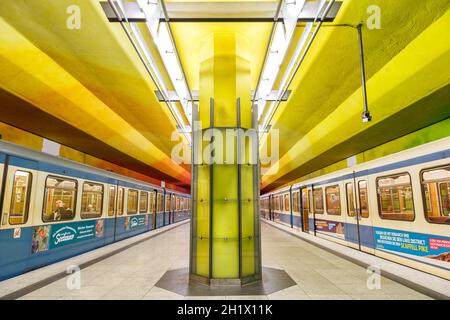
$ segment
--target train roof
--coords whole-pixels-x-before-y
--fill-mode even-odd
[[[190,195],[178,191],[167,188],[164,188],[151,183],[128,177],[103,169],[98,168],[71,160],[57,156],[45,153],[28,148],[6,141],[0,141],[0,153],[2,152],[7,154],[51,164],[58,165],[77,170],[83,171],[88,173],[101,175],[110,178],[145,186],[149,186],[155,189],[161,190],[166,189],[173,193],[181,195]]]

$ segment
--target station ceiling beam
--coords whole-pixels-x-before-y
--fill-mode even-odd
[[[279,1],[233,1],[231,2],[169,2],[165,3],[169,20],[171,23],[182,22],[192,22],[196,23],[203,22],[261,22],[265,23],[274,21],[274,14],[277,10]],[[298,22],[314,22],[320,6],[320,1],[306,1],[303,9],[298,18]],[[124,13],[129,22],[146,22],[146,17],[135,2],[126,2],[124,9]],[[107,17],[110,22],[119,22],[118,18],[107,1],[102,1],[101,5]],[[325,22],[333,22],[343,2],[335,2],[323,20]],[[165,17],[161,16],[160,21],[162,22],[167,21]],[[283,16],[281,15],[278,20],[283,22]]]

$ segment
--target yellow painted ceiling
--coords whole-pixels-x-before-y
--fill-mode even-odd
[[[179,166],[170,159],[170,153],[172,148],[171,135],[175,128],[175,122],[166,106],[158,102],[154,93],[155,87],[119,24],[108,23],[98,1],[94,0],[53,0],[41,1],[5,0],[0,2],[1,23],[0,44],[0,67],[2,71],[0,85],[3,89],[16,95],[45,111],[99,139],[120,151],[135,158],[144,163],[161,171],[176,180],[189,184],[190,174],[188,168]],[[67,8],[71,5],[79,5],[81,12],[81,30],[71,30],[67,28]]]
[[[325,24],[316,38],[304,62],[297,73],[290,87],[292,94],[287,102],[281,103],[272,121],[272,129],[279,129],[280,141],[279,147],[281,160],[276,164],[280,169],[273,174],[263,177],[263,187],[273,186],[277,185],[276,181],[291,172],[303,166],[305,168],[295,172],[298,177],[337,161],[335,157],[324,157],[319,161],[318,156],[330,150],[351,137],[347,129],[356,128],[363,130],[369,129],[372,124],[362,125],[360,115],[363,109],[360,89],[361,83],[358,45],[356,29],[344,26],[336,27]],[[384,69],[388,63],[403,51],[412,49],[407,47],[423,32],[432,25],[448,11],[450,3],[445,0],[412,1],[406,0],[391,1],[387,0],[346,0],[343,5],[337,18],[331,25],[347,24],[354,25],[363,23],[363,35],[367,83],[377,74],[379,83],[368,88],[369,110],[376,95],[385,90]],[[381,29],[368,30],[365,24],[368,17],[367,8],[375,3],[381,10]],[[419,78],[419,72],[410,76],[421,85],[421,98],[448,82],[448,77],[443,79],[436,77],[441,83],[426,84]],[[386,111],[393,114],[396,107],[401,105],[415,94],[406,88],[404,92],[397,88],[400,99],[397,104],[387,102]],[[398,60],[399,66],[391,76],[401,78],[406,72],[410,73],[418,65],[410,62]],[[447,45],[445,30],[441,26],[439,37]],[[335,113],[344,117],[354,115],[350,122],[334,117]],[[327,140],[316,140],[317,136],[327,135]],[[448,65],[439,66],[448,73]],[[349,154],[342,154],[339,160],[344,159]],[[374,122],[382,120],[374,116]],[[408,58],[414,57],[414,50]],[[372,147],[366,142],[366,149]],[[407,122],[398,125],[408,126]],[[314,164],[307,163],[315,159]],[[431,46],[424,40],[424,45]]]
[[[173,30],[175,41],[180,52],[180,57],[190,86],[192,90],[198,90],[199,84],[199,77],[200,41],[213,33],[219,31],[224,31],[237,32],[241,34],[250,41],[251,45],[250,47],[249,58],[252,62],[251,69],[251,87],[255,89],[261,67],[264,59],[265,49],[269,41],[271,27],[272,23],[172,23],[171,25]]]
[[[280,170],[273,175],[263,177],[263,187],[273,187],[291,173],[302,175],[327,165],[336,158],[320,157],[362,131],[370,132],[372,126],[448,83],[448,65],[441,59],[448,56],[448,42],[442,33],[442,28],[448,27],[449,0],[345,0],[335,22],[323,26],[290,87],[292,93],[288,101],[281,104],[274,117],[272,127],[280,132]],[[159,103],[154,93],[155,87],[119,24],[109,23],[105,17],[98,0],[0,0],[0,88],[24,101],[95,138],[112,148],[166,174],[169,179],[189,183],[189,167],[176,164],[170,158],[172,147],[171,135],[175,128],[175,123],[166,105]],[[236,31],[250,40],[251,88],[255,89],[269,38],[271,23],[171,23],[174,37],[191,89],[198,90],[199,74],[200,40],[216,31]],[[356,29],[331,25],[356,24],[367,21],[369,5],[378,5],[381,10],[381,30],[363,30],[368,86],[369,108],[373,107],[374,124],[362,125],[359,116],[362,110],[359,62]],[[67,7],[74,4],[81,8],[81,30],[67,29]],[[157,53],[148,33],[141,23],[140,28],[151,52]],[[304,27],[299,25],[294,36],[294,43],[288,51],[291,55]],[[361,141],[358,148],[347,148],[351,153],[371,146]],[[442,47],[436,46],[431,37],[442,37]],[[423,56],[416,55],[421,45],[426,47]],[[156,54],[156,64],[163,70],[161,60]],[[440,69],[442,78],[434,75]]]

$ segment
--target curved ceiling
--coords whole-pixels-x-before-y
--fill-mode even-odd
[[[155,87],[121,27],[108,22],[98,0],[54,0],[44,1],[7,0],[0,2],[0,70],[0,87],[43,112],[51,115],[65,123],[78,129],[98,141],[98,147],[91,149],[81,147],[81,150],[104,159],[110,155],[100,152],[105,146],[116,150],[118,159],[105,159],[117,163],[123,163],[125,159],[120,154],[136,159],[141,165],[131,168],[147,174],[152,174],[157,170],[162,178],[170,182],[190,184],[190,170],[173,162],[170,157],[172,146],[171,135],[176,129],[175,123],[167,107],[159,102],[154,93]],[[68,14],[67,8],[72,5],[79,6],[81,14],[81,28],[72,30],[67,27]],[[50,133],[47,127],[52,125],[43,123],[34,133],[74,146],[69,140],[77,140],[68,130],[64,139]],[[1,108],[21,108],[21,104],[9,105],[0,102]],[[20,119],[8,119],[10,124],[20,126]]]
[[[399,0],[344,0],[336,20],[323,25],[289,88],[292,92],[288,100],[280,104],[271,123],[271,130],[279,130],[279,161],[273,162],[272,173],[262,176],[262,188],[266,190],[282,185],[298,177],[450,116],[449,100],[450,48],[447,32],[450,28],[449,0],[425,0],[421,1]],[[0,5],[0,120],[104,159],[171,182],[186,185],[190,184],[190,168],[171,161],[171,152],[176,142],[170,139],[177,126],[166,105],[159,102],[154,92],[156,88],[120,25],[108,22],[98,0],[1,0]],[[255,89],[269,40],[272,23],[174,23],[170,25],[191,90],[198,90],[199,74],[200,40],[215,31],[236,31],[248,38],[251,45],[251,88]],[[361,123],[362,99],[358,45],[355,25],[363,23],[363,37],[367,78],[369,107],[374,119],[371,123]],[[138,24],[164,80],[168,78],[161,60],[146,28]],[[70,30],[67,26],[67,7],[77,5],[81,11],[81,29]],[[365,24],[369,16],[368,7],[375,4],[381,9],[381,29],[369,30]],[[281,70],[285,69],[304,28],[299,23]],[[36,122],[25,121],[27,115],[32,115]],[[388,126],[395,123],[395,131]],[[425,117],[417,113],[422,109]]]

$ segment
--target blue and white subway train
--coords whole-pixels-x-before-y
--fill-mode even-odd
[[[261,217],[273,220],[314,235],[320,237],[450,280],[450,136],[443,139],[308,180],[265,194],[261,196]]]
[[[103,170],[25,148],[11,143],[0,141],[0,281],[23,273],[114,242],[176,222],[189,218],[190,213],[190,195],[160,187]]]

